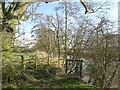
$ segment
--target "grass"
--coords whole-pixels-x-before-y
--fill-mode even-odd
[[[16,81],[17,83],[13,83],[13,82],[8,84],[8,83],[5,82],[4,86],[3,84],[3,88],[6,88],[7,90],[11,88],[14,89],[19,89],[20,87],[20,90],[30,89],[34,90],[32,89],[38,89],[38,90],[42,88],[42,89],[46,88],[49,89],[53,88],[52,89],[56,88],[54,89],[64,89],[62,88],[71,90],[74,89],[93,89],[95,90],[99,88],[99,87],[93,85],[87,84],[84,83],[79,80],[79,78],[71,76],[68,76],[62,73],[62,74],[58,72],[63,72],[63,68],[62,70],[59,66],[59,68],[56,68],[55,65],[50,65],[50,66],[42,64],[36,69],[28,69],[25,71],[24,72],[28,77],[32,77],[36,79],[36,81],[33,81],[31,82],[23,78],[18,78],[22,76],[22,74],[23,70],[19,71],[18,70],[17,68],[14,68],[13,74],[14,73],[17,75],[12,77],[11,77],[9,73],[11,73],[7,71],[11,68],[7,67],[6,72],[7,77],[10,77],[13,79],[17,78],[18,81]],[[15,60],[19,58],[17,56],[13,58],[15,58]],[[33,67],[34,67],[34,65],[30,65]],[[18,84],[19,81],[20,84]],[[16,71],[17,69],[17,73]]]
[[[78,89],[76,88],[81,89],[86,89],[84,90],[89,89],[94,89],[95,90],[99,88],[97,87],[92,85],[86,84],[82,82],[81,82],[78,80],[72,79],[68,79],[64,77],[58,76],[51,76],[47,78],[40,79],[36,82],[32,83],[26,83],[28,84],[21,86],[23,87],[18,87],[21,88],[33,88],[31,89],[39,88],[37,89],[42,88],[49,88],[47,89],[51,88],[56,89],[61,89],[65,88],[68,89],[66,88],[74,89]]]
[[[85,84],[85,83],[79,81],[79,79],[77,79],[70,77],[69,78],[65,75],[54,75],[56,76],[51,76],[39,79],[38,78],[36,82],[27,82],[27,81],[22,83],[24,84],[21,86],[9,85],[8,89],[9,88],[13,88],[28,89],[26,88],[33,89],[37,89],[44,88],[42,89],[46,88],[51,89],[49,88],[53,89],[51,88],[56,89],[64,89],[62,88],[67,89],[68,89],[68,88],[72,90],[73,89],[86,89],[84,90],[88,89],[92,89],[93,90],[94,89],[95,90],[99,88],[99,87],[94,86],[89,84]]]

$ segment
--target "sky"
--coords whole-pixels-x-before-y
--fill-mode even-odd
[[[31,43],[29,42],[34,42],[35,44],[35,41],[33,37],[31,37],[31,30],[35,24],[34,22],[30,22],[32,21],[30,20],[26,21],[22,22],[24,21],[22,21],[20,26],[19,26],[21,30],[18,31],[26,31],[27,33],[21,37],[17,39],[20,40],[22,43],[21,42],[21,46],[23,42],[23,44]],[[58,2],[52,2],[48,3],[47,4],[45,3],[41,3],[36,12],[39,13],[41,13],[49,15],[53,14],[54,15],[55,14],[54,9],[54,7],[58,6]],[[112,6],[111,10],[109,10],[109,16],[108,17],[115,22],[116,22],[116,27],[115,25],[117,31],[117,27],[118,15],[118,4],[119,3],[115,2],[114,3]],[[91,17],[92,15],[91,13],[90,15],[87,15]],[[94,15],[93,14],[93,19],[94,19]],[[21,39],[25,38],[24,39],[24,40]],[[112,1],[111,3],[113,3]]]

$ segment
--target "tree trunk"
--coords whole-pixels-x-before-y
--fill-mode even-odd
[[[2,37],[1,36],[2,40],[2,45],[1,43],[2,47],[2,55],[8,58],[9,57],[12,55],[13,41],[13,34],[11,33],[9,33],[5,31],[3,31],[2,33],[1,31]]]
[[[65,2],[65,61],[67,58],[67,36],[68,24],[67,26],[68,22],[68,17],[67,6],[67,2]]]
[[[13,55],[12,54],[13,43],[14,45],[13,41],[15,40],[13,40],[15,28],[16,25],[18,25],[18,19],[19,21],[27,8],[31,3],[23,2],[14,2],[9,5],[10,6],[5,7],[6,2],[5,4],[5,2],[1,2],[0,5],[0,9],[1,7],[0,12],[0,19],[1,17],[0,21],[1,20],[0,24],[1,28],[0,33],[1,37],[0,35],[1,43],[2,43],[1,46],[0,50],[1,50],[2,55],[8,58]]]
[[[2,23],[1,19],[3,18],[2,11],[2,4],[1,6],[2,3],[0,1],[0,50],[2,50],[2,45],[1,47],[2,41],[2,33],[1,35],[2,27]],[[2,89],[2,53],[0,51],[0,90]]]

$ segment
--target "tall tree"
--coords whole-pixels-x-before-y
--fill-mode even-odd
[[[100,28],[96,29],[90,39],[87,45],[88,48],[90,48],[85,50],[86,52],[87,50],[89,54],[87,54],[86,59],[89,59],[89,63],[88,67],[89,65],[89,69],[88,72],[89,70],[91,74],[90,76],[94,82],[92,83],[94,84],[104,88],[110,88],[111,84],[113,81],[116,75],[117,69],[118,69],[117,56],[116,50],[117,48],[117,42],[115,41],[115,37],[117,40],[117,35],[111,34],[110,35],[110,30],[114,27],[110,27],[112,26],[110,22],[104,18],[102,18],[99,24],[98,24]],[[113,68],[115,69],[112,69]]]
[[[15,28],[17,24],[18,26],[19,22],[17,22],[21,19],[27,8],[31,3],[32,2],[7,2],[9,3],[5,2],[1,2],[0,5],[0,7],[3,9],[0,9],[0,15],[2,15],[1,19],[1,23],[0,23],[2,28],[1,29],[1,33],[0,31],[1,37],[2,47],[1,51],[4,51],[3,55],[7,57],[9,57],[11,55],[13,44],[13,39],[15,32]]]
[[[1,37],[5,39],[3,40],[2,41],[2,50],[5,51],[7,52],[3,54],[8,56],[10,55],[13,42],[12,39],[13,39],[16,25],[18,25],[19,22],[17,21],[20,21],[28,6],[32,4],[33,3],[35,2],[24,2],[20,1],[22,2],[17,2],[17,0],[14,1],[16,2],[12,1],[14,2],[1,2],[0,4],[1,10],[0,8],[0,13],[2,16],[1,20],[2,24],[1,22],[2,29],[1,32],[2,30],[1,34],[4,35]],[[89,12],[88,9],[86,2],[84,2],[81,0],[80,1],[80,2],[84,7],[86,10],[85,14],[86,13],[87,14]],[[57,0],[53,0],[52,1],[59,1]],[[49,0],[48,1],[48,2],[51,1],[52,0]]]

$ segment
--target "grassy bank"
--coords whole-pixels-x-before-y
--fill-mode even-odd
[[[10,82],[9,83],[5,82],[5,79],[4,81],[3,88],[10,89],[10,88],[15,89],[31,89],[29,88],[34,89],[38,89],[38,90],[42,88],[49,88],[47,89],[54,88],[59,88],[57,89],[63,88],[67,88],[71,89],[75,88],[82,89],[96,89],[94,90],[98,89],[98,87],[88,84],[83,83],[85,82],[81,82],[79,78],[74,76],[75,75],[68,76],[70,75],[66,75],[62,72],[65,72],[61,69],[63,68],[56,67],[52,65],[50,66],[45,65],[41,65],[36,69],[34,69],[30,68],[25,71],[14,72],[14,74],[16,74],[16,76],[12,77],[13,76],[9,76],[12,78]]]

